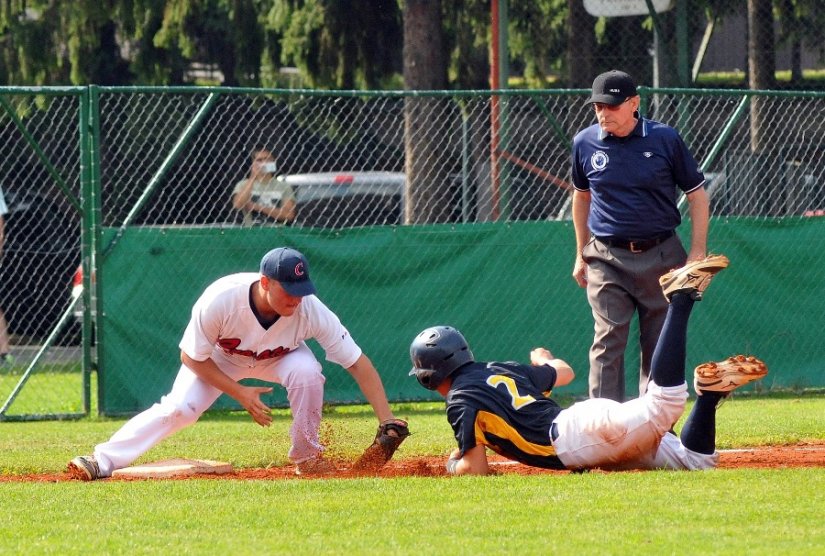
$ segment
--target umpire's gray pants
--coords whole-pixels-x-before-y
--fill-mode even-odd
[[[677,235],[642,253],[635,253],[625,249],[609,247],[592,237],[582,252],[587,268],[587,295],[594,319],[594,339],[590,352],[589,397],[602,397],[622,402],[625,398],[625,377],[624,360],[630,325],[634,312],[638,312],[641,356],[639,383],[639,393],[644,394],[649,379],[651,358],[667,313],[667,303],[658,281],[660,276],[685,264],[687,254]]]

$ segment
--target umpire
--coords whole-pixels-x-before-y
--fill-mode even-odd
[[[667,304],[658,281],[659,276],[690,261],[705,258],[710,203],[704,187],[705,178],[678,132],[670,126],[641,117],[638,110],[640,101],[634,80],[625,72],[613,70],[596,76],[588,104],[592,104],[598,122],[575,135],[572,148],[573,217],[576,239],[576,255],[572,277],[585,289],[594,319],[594,338],[590,353],[589,393],[591,397],[609,398],[620,402],[625,400],[624,358],[632,316],[638,311],[641,356],[639,392],[644,394],[648,382],[652,355],[666,315]],[[692,226],[690,252],[686,252],[675,231],[682,219],[676,202],[680,190],[687,196]]]

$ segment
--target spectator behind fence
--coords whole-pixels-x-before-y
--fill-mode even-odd
[[[640,396],[646,390],[650,374],[651,360],[668,309],[658,281],[661,275],[690,261],[701,261],[705,255],[710,203],[704,187],[705,178],[678,132],[669,126],[641,117],[638,112],[640,99],[633,79],[624,72],[613,70],[595,77],[589,103],[593,105],[597,123],[579,132],[574,139],[572,154],[573,208],[576,248],[573,277],[581,288],[585,288],[594,319],[594,337],[590,353],[589,391],[592,398],[625,399],[625,381],[624,357],[633,313],[638,312],[641,361],[639,383]],[[692,227],[690,253],[686,252],[675,230],[682,220],[676,200],[680,189],[687,197]]]
[[[13,365],[13,358],[10,353],[10,346],[7,322],[1,306],[0,309],[0,368]],[[0,188],[0,263],[2,260],[3,248],[5,236],[5,224],[4,215],[8,213],[7,207],[3,193],[2,188]]]
[[[277,169],[275,159],[270,150],[262,148],[254,148],[251,153],[251,166],[248,178],[237,183],[233,190],[232,203],[233,208],[243,213],[243,223],[245,227],[264,224],[288,224],[294,220],[296,209],[295,195],[291,187],[286,183],[277,179],[276,174]]]

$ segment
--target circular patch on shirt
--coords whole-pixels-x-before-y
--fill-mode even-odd
[[[591,157],[591,164],[595,170],[601,170],[605,168],[609,161],[608,155],[604,152],[599,150],[593,153]]]

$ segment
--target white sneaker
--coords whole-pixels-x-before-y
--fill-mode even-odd
[[[98,463],[94,456],[78,456],[71,460],[67,466],[67,471],[73,478],[85,481],[92,481],[101,478],[101,476]]]

